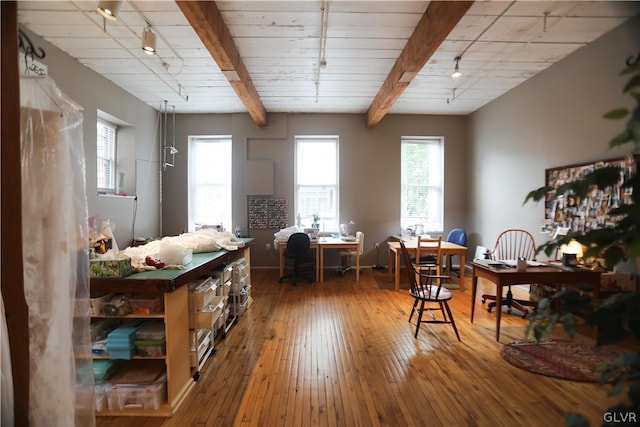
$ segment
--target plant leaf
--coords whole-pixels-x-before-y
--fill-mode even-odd
[[[626,108],[617,108],[606,113],[602,116],[606,119],[611,119],[615,120],[620,119],[625,117],[629,114],[629,110]]]

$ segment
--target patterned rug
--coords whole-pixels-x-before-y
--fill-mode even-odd
[[[595,371],[599,363],[610,363],[624,354],[622,351],[606,347],[597,347],[570,341],[552,341],[537,343],[530,341],[515,341],[503,346],[500,352],[502,358],[513,365],[531,372],[548,376],[575,381],[590,382],[599,382],[601,371]]]

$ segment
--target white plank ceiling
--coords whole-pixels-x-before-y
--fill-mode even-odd
[[[369,107],[428,5],[429,1],[348,1],[344,0],[252,1],[235,0],[216,3],[267,112],[306,112],[366,113]],[[619,25],[640,11],[640,2],[540,1],[477,1],[469,10],[390,109],[390,113],[419,114],[469,114]],[[245,112],[246,108],[174,1],[123,1],[117,21],[104,21],[96,11],[97,1],[41,1],[19,0],[18,19],[20,24],[154,108],[161,109],[165,101],[179,113],[218,113]],[[157,35],[157,56],[144,55],[140,47],[145,20]],[[325,50],[322,56],[320,35],[323,4],[328,7]],[[455,56],[462,56],[460,67],[463,75],[456,79],[451,77]],[[319,67],[319,61],[324,58],[327,66]]]

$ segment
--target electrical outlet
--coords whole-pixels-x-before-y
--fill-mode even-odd
[[[266,243],[266,250],[270,250],[271,249],[271,245],[270,243]]]

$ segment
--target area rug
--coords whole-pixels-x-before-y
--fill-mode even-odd
[[[531,372],[548,376],[575,381],[590,382],[599,382],[602,373],[595,369],[601,363],[610,363],[623,355],[623,351],[605,347],[597,347],[570,341],[550,341],[538,343],[530,341],[515,341],[503,346],[500,352],[502,358],[513,365]]]

